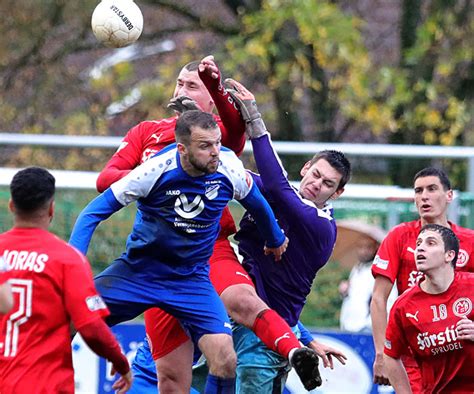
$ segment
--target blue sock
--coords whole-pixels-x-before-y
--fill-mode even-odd
[[[223,378],[208,374],[206,382],[205,394],[235,394],[235,378]]]

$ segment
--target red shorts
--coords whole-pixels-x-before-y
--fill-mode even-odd
[[[153,308],[146,311],[144,315],[145,320],[146,331],[149,338],[152,354],[154,360],[163,357],[187,341],[189,338],[181,326],[177,319],[158,308]],[[210,259],[210,279],[216,291],[219,295],[230,286],[238,284],[243,284],[254,285],[248,274],[239,262],[237,257],[228,239],[223,239],[219,238],[216,242],[214,248],[213,253]]]

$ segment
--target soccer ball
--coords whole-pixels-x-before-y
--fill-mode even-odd
[[[96,38],[107,46],[119,48],[129,45],[138,39],[143,29],[143,16],[139,7],[135,4],[133,0],[102,0],[96,7],[92,15],[91,24],[93,32]]]

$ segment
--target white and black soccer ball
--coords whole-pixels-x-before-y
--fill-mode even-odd
[[[142,33],[143,25],[143,16],[140,9],[133,0],[102,0],[96,7],[92,15],[91,22],[92,29],[95,36],[98,40],[107,46],[119,48],[129,45],[136,41]]]

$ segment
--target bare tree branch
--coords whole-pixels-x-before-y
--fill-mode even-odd
[[[153,0],[148,2],[155,4],[159,6],[167,9],[191,20],[200,29],[207,29],[211,30],[215,33],[228,36],[238,34],[240,30],[238,25],[230,26],[226,24],[219,23],[215,20],[209,19],[204,16],[192,11],[194,10],[186,6],[175,1],[161,0]]]

